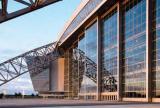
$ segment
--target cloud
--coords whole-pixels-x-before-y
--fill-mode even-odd
[[[8,83],[3,86],[0,87],[0,93],[4,91],[4,90],[9,94],[14,94],[16,92],[23,92],[24,90],[25,94],[28,94],[35,93],[34,88],[33,88],[31,80],[29,74],[24,74],[24,75],[20,77],[15,79]]]

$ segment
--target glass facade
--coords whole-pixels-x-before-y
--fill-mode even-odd
[[[85,32],[85,36],[81,38],[78,44],[79,55],[80,55],[82,59],[83,57],[82,61],[86,61],[83,64],[84,66],[79,65],[79,67],[83,67],[78,69],[84,69],[82,81],[81,83],[80,94],[85,95],[86,98],[88,99],[92,99],[94,98],[95,100],[95,94],[97,90],[97,25],[96,21],[95,23],[88,28],[87,28]],[[83,71],[81,70],[80,70],[81,72]]]
[[[66,68],[65,69],[66,73],[65,74],[66,77],[65,82],[65,89],[68,93],[68,97],[73,98],[77,98],[77,97],[89,99],[95,99],[95,94],[97,91],[97,46],[97,24],[96,22],[88,28],[86,29],[85,36],[81,36],[78,40],[78,42],[73,45],[72,46],[72,47],[67,50],[65,56],[66,60],[65,61]]]
[[[107,15],[103,20],[102,41],[102,92],[116,92],[117,90],[117,9],[115,9]]]
[[[151,54],[155,56],[152,56],[152,76],[153,86],[152,84],[153,91],[152,89],[153,95],[153,97],[158,98],[160,98],[160,67],[159,69],[160,63],[160,0],[152,0],[153,7],[152,14],[153,17],[152,22],[153,26],[152,27],[152,50],[153,48],[152,52],[153,53]]]
[[[76,30],[76,28],[86,17],[87,16],[101,3],[104,1],[102,0],[89,0],[88,2],[79,13],[76,17],[75,20],[74,18],[70,25],[66,30],[60,40],[62,40],[66,38],[68,34],[69,35],[75,28]]]
[[[76,42],[74,45],[73,43],[73,46],[66,51],[64,55],[65,57],[65,70],[64,79],[65,77],[64,84],[64,90],[67,92],[66,97],[73,98],[77,98],[79,89],[79,81],[78,66],[78,60],[75,58],[74,53],[74,48],[75,50],[78,46]]]
[[[146,68],[145,70],[146,60],[146,0],[131,0],[125,4],[123,10],[123,39],[123,64],[123,91],[124,97],[134,98],[141,97],[141,98],[145,97],[146,91]]]
[[[147,49],[150,48],[146,43],[148,33],[147,28],[148,24],[146,23],[147,15],[147,6],[148,0],[126,0],[121,3],[122,7],[119,11],[116,3],[104,13],[106,15],[101,14],[99,18],[101,35],[100,36],[100,47],[100,51],[101,52],[97,52],[98,44],[97,36],[98,38],[98,33],[97,29],[98,25],[97,21],[96,21],[86,28],[86,24],[91,22],[89,21],[82,27],[83,35],[77,36],[77,40],[72,43],[74,43],[65,53],[65,63],[66,67],[65,78],[65,89],[68,93],[68,96],[81,99],[96,99],[97,91],[100,90],[100,99],[105,100],[117,100],[118,94],[120,92],[123,99],[127,99],[134,100],[133,98],[138,99],[147,100],[147,85],[148,80],[147,75],[150,71],[152,75],[148,77],[152,79],[152,98],[160,98],[160,67],[159,69],[160,61],[160,0],[151,0],[148,2],[152,4],[151,19],[152,25],[148,25],[151,27],[151,35],[149,33],[151,45],[151,71],[145,67],[149,64],[146,64],[147,56]],[[98,86],[97,79],[97,73],[101,75],[100,81],[100,86]],[[97,57],[98,53],[101,55],[100,65],[97,65],[98,62]],[[102,72],[97,72],[97,66],[100,66]],[[119,90],[118,86],[122,86],[122,91],[118,91]],[[122,81],[118,82],[119,79],[122,79]],[[118,51],[120,51],[120,57]],[[100,87],[98,90],[96,87]],[[120,72],[121,75],[119,75],[119,70]],[[121,27],[122,29],[117,28]],[[123,63],[119,65],[119,63]],[[117,35],[120,34],[120,36]],[[122,82],[122,84],[119,83]]]

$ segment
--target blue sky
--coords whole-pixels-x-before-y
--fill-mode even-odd
[[[57,40],[59,32],[61,31],[63,27],[66,22],[70,17],[80,3],[81,0],[64,0],[62,1],[51,5],[36,11],[17,18],[6,22],[1,24],[0,25],[0,63],[13,57],[30,50],[37,47],[50,43]],[[5,90],[9,92],[13,92],[17,91],[19,88],[20,92],[22,87],[25,91],[29,93],[33,92],[32,84],[30,80],[30,78],[28,74],[26,74],[22,76],[9,83],[4,86],[0,87],[0,92],[1,92]],[[18,6],[14,5],[14,1],[13,4],[10,8],[10,10],[15,10]],[[14,87],[10,86],[14,84]],[[23,84],[24,85],[26,86],[24,88]]]

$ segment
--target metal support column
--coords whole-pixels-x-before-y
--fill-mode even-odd
[[[98,15],[97,22],[97,33],[98,31],[97,36],[97,100],[100,101],[101,99],[101,80],[102,82],[101,77],[101,36],[102,38],[101,33],[101,19]]]
[[[117,99],[118,101],[122,101],[122,3],[121,5],[122,1],[120,0],[119,0],[117,6],[117,23],[118,21],[117,26],[117,53],[118,51],[117,55],[118,53],[117,58],[117,66],[118,80],[118,84],[117,89],[118,87],[117,91],[118,89],[117,94],[118,92]]]
[[[151,12],[152,12],[151,5],[151,0],[146,0],[146,98],[148,102],[151,102],[152,101],[151,96],[152,92],[151,94],[152,90],[151,92],[151,80],[152,82],[151,77],[151,34],[150,36],[151,32],[151,23],[152,25],[151,20],[151,15],[152,17]]]

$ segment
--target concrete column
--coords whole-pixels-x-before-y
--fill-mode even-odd
[[[52,60],[49,65],[49,90],[52,91],[52,85],[53,87],[52,82]]]
[[[101,29],[102,31],[101,26],[102,26],[101,23],[101,19],[98,15],[97,22],[97,96],[96,96],[98,101],[102,100],[101,99],[101,40],[102,36],[101,35]]]
[[[151,86],[151,80],[152,82],[151,75],[151,52],[152,54],[151,50],[152,52],[151,47],[151,23],[152,25],[151,20],[151,15],[152,17],[151,12],[152,12],[151,5],[151,0],[146,0],[146,98],[148,102],[151,102],[152,101],[151,96],[152,98],[151,93],[152,95]]]
[[[118,1],[117,8],[117,53],[118,51],[117,56],[117,72],[118,78],[117,93],[118,93],[117,97],[118,101],[122,101],[122,3],[121,5],[122,1],[120,1],[122,0]]]

